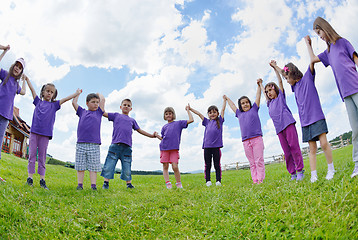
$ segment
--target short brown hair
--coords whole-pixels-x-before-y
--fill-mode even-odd
[[[164,120],[166,120],[165,117],[165,113],[167,112],[171,112],[173,115],[173,120],[177,119],[176,118],[175,110],[171,107],[166,107],[164,111],[163,116]]]
[[[95,93],[91,93],[87,95],[86,99],[86,103],[90,102],[93,98],[100,99],[100,96],[99,98],[98,94]]]

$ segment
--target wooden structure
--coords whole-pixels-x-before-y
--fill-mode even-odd
[[[19,109],[16,107],[14,107],[13,114],[13,120],[9,121],[9,123],[4,136],[2,146],[2,151],[3,151],[7,153],[12,153],[17,156],[19,157],[26,158],[28,157],[28,142],[30,131],[30,126],[27,125],[25,121],[20,118],[19,113]]]

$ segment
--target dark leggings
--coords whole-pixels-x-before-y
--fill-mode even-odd
[[[210,181],[210,175],[212,163],[211,159],[213,159],[215,171],[216,171],[216,181],[222,182],[221,181],[221,166],[220,162],[221,156],[221,152],[220,148],[204,148],[204,152],[205,168],[205,177],[206,181]]]

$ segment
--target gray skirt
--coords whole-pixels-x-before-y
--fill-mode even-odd
[[[302,128],[302,138],[303,142],[313,141],[317,141],[319,140],[319,136],[323,133],[328,133],[328,130],[325,118],[310,125],[303,127]]]

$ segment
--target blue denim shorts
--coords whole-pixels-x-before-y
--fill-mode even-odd
[[[313,141],[317,141],[319,140],[319,136],[323,133],[328,133],[328,130],[325,118],[310,125],[303,127],[302,128],[302,141],[304,142]]]
[[[121,143],[117,143],[119,144],[111,144],[109,148],[107,156],[101,174],[102,177],[109,179],[114,179],[114,175],[116,166],[119,158],[121,161],[122,169],[120,178],[125,181],[127,181],[132,180],[131,173],[132,151],[131,147],[128,145]]]

